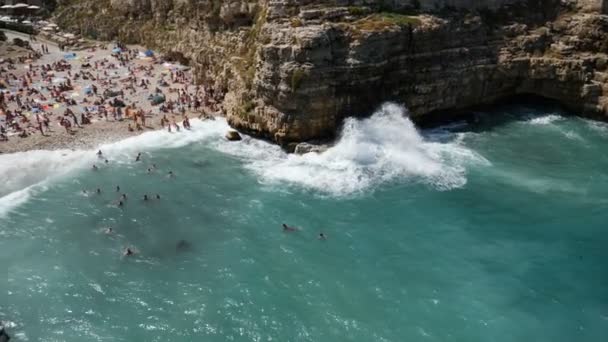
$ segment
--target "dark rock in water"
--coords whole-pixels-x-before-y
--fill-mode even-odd
[[[10,340],[10,336],[6,332],[4,328],[0,328],[0,342],[8,342]]]
[[[300,143],[296,145],[294,152],[296,154],[304,154],[312,152],[321,153],[327,151],[328,147],[327,145],[319,145],[307,143]]]
[[[236,131],[230,131],[226,133],[226,139],[230,141],[238,141],[242,140],[242,138],[238,132]]]
[[[179,251],[185,251],[190,249],[191,248],[191,244],[188,241],[184,240],[179,240],[176,245],[176,250]]]

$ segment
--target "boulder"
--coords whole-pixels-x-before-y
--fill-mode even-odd
[[[238,141],[242,140],[242,138],[238,132],[236,131],[228,131],[225,136],[227,140],[232,141]]]
[[[307,143],[300,143],[295,146],[294,153],[300,155],[313,152],[317,153],[321,153],[327,151],[328,147],[327,145],[319,145]]]

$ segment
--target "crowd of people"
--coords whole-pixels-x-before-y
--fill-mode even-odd
[[[147,128],[160,128],[172,131],[180,131],[179,121],[183,121],[183,128],[190,128],[188,113],[201,117],[217,110],[222,95],[205,86],[194,85],[191,73],[187,67],[167,62],[153,55],[118,43],[113,46],[92,48],[78,53],[65,53],[44,44],[32,43],[37,49],[28,55],[14,59],[4,59],[0,65],[0,140],[6,141],[14,136],[25,138],[33,134],[50,135],[55,132],[53,122],[68,134],[74,134],[80,129],[99,121],[118,122],[128,120],[128,132],[142,131]],[[153,119],[160,116],[160,122]]]

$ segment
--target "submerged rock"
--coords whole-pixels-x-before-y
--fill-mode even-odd
[[[230,141],[238,141],[242,140],[242,138],[238,132],[236,131],[230,131],[226,133],[226,139]]]
[[[3,327],[1,327],[0,330],[0,342],[8,342],[10,339],[10,337]]]

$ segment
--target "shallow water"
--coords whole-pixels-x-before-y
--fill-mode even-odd
[[[550,108],[510,107],[483,114],[473,127],[463,123],[418,133],[396,105],[387,105],[369,120],[349,120],[338,143],[323,155],[288,156],[276,147],[250,138],[238,143],[224,142],[225,122],[195,122],[193,131],[180,134],[154,132],[102,148],[110,164],[100,163],[93,152],[35,152],[0,157],[0,259],[8,269],[8,277],[0,280],[0,292],[8,294],[0,304],[0,317],[16,340],[40,341],[358,341],[603,341],[608,334],[608,125],[567,116]],[[130,258],[120,257],[124,246],[133,246],[140,254]],[[115,207],[120,193],[129,194],[124,209]],[[282,233],[282,222],[301,228],[295,233]],[[160,195],[161,200],[142,201],[143,194]],[[179,240],[188,240],[188,248],[176,249]],[[143,162],[134,162],[136,152],[143,151]],[[102,231],[111,226],[115,233],[108,237]],[[316,239],[320,231],[327,235],[325,242]],[[159,167],[149,175],[146,169],[153,164]],[[89,168],[94,162],[101,167],[96,173]]]

